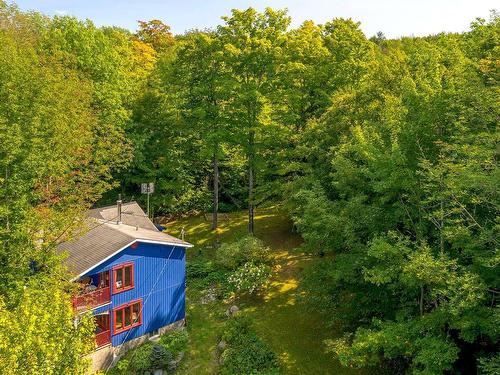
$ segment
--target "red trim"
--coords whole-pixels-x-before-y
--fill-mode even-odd
[[[113,287],[113,294],[121,293],[122,292],[133,289],[134,287],[134,263],[132,262],[128,262],[113,267],[113,281],[112,279]],[[117,288],[115,280],[116,280],[116,276],[117,270],[123,270],[122,273],[122,284],[124,283],[125,275],[125,271],[124,273],[125,268],[130,266],[131,268],[131,285],[127,286],[123,286],[119,288]]]
[[[136,249],[138,246],[139,245],[138,242],[134,242],[130,247],[133,249]]]
[[[132,301],[125,304],[121,305],[113,310],[113,334],[121,333],[135,327],[142,325],[142,299],[139,299]],[[131,307],[131,317],[130,315],[131,325],[124,327],[124,326],[120,329],[116,329],[117,314],[120,313],[122,314],[122,325],[126,324],[125,323],[125,310],[127,307]],[[136,322],[132,322],[132,306],[139,303],[139,313],[138,318]]]

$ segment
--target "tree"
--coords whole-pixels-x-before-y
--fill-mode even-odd
[[[111,180],[113,172],[127,164],[128,156],[123,126],[129,121],[130,114],[126,107],[137,87],[132,64],[140,65],[136,59],[127,60],[135,51],[130,36],[116,29],[97,29],[90,23],[83,23],[68,17],[47,18],[37,13],[22,13],[16,7],[0,2],[0,128],[0,226],[0,336],[0,372],[7,374],[27,373],[34,374],[84,373],[89,369],[82,357],[94,348],[93,335],[94,321],[86,316],[75,326],[77,315],[70,302],[74,288],[72,276],[62,264],[63,255],[55,250],[58,243],[71,237],[74,230],[79,227],[81,214],[114,184]]]
[[[441,373],[448,371],[474,371],[474,359],[483,355],[477,343],[492,351],[499,339],[496,295],[498,280],[493,274],[498,262],[495,250],[498,213],[498,194],[494,193],[496,177],[497,110],[492,110],[498,97],[491,80],[485,77],[483,67],[490,65],[481,56],[492,56],[490,40],[498,31],[494,18],[489,25],[475,24],[471,32],[463,35],[441,35],[425,38],[405,38],[399,41],[384,41],[384,49],[377,50],[374,62],[362,64],[342,62],[334,82],[346,82],[344,89],[332,95],[332,107],[307,130],[304,139],[309,142],[311,173],[295,182],[291,202],[295,222],[310,248],[319,251],[335,251],[336,257],[308,277],[322,287],[313,293],[316,300],[327,304],[329,313],[346,328],[345,338],[327,341],[328,349],[345,365],[358,367],[383,366],[394,372]],[[332,38],[346,52],[348,38]],[[473,49],[469,43],[476,38]],[[362,77],[350,82],[350,77]],[[485,49],[479,53],[477,45]]]
[[[271,108],[269,106],[269,95],[272,90],[280,56],[285,40],[285,33],[290,21],[285,11],[274,11],[268,7],[263,13],[257,13],[254,9],[250,8],[244,11],[233,10],[231,17],[223,17],[225,24],[217,28],[217,32],[224,46],[224,54],[228,68],[236,83],[234,90],[236,94],[232,101],[231,108],[232,121],[241,123],[240,133],[239,137],[246,154],[248,162],[248,230],[252,235],[254,231],[254,193],[256,168],[256,159],[259,139],[262,135],[264,125],[269,123],[268,112]]]
[[[139,40],[150,45],[158,52],[163,52],[170,47],[174,45],[175,40],[170,30],[170,26],[166,25],[162,21],[155,19],[148,21],[139,21],[139,28],[136,34]]]
[[[176,71],[173,84],[179,86],[181,93],[181,109],[190,130],[195,132],[197,138],[202,140],[202,154],[208,154],[212,161],[212,231],[217,228],[219,197],[219,161],[223,156],[223,143],[230,144],[233,131],[228,120],[226,108],[230,99],[233,83],[223,59],[223,49],[220,41],[216,34],[205,32],[192,33],[179,49],[174,64]]]

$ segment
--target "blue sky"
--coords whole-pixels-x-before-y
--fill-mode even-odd
[[[332,0],[308,0],[304,1],[292,0],[162,0],[16,0],[17,5],[24,10],[37,10],[49,15],[68,14],[83,19],[89,18],[97,25],[113,25],[135,30],[138,20],[160,19],[171,26],[174,33],[180,33],[193,28],[203,29],[213,27],[221,23],[220,16],[229,14],[232,8],[246,9],[250,6],[262,10],[268,6],[278,9],[287,8],[293,20],[292,26],[296,26],[310,18],[319,24],[336,17],[348,17],[361,22],[361,27],[367,36],[372,36],[378,31],[383,31],[385,35],[392,38],[401,36],[412,35],[416,36],[437,33],[443,31],[454,32],[467,30],[471,21],[477,17],[488,18],[489,10],[500,7],[498,0]]]

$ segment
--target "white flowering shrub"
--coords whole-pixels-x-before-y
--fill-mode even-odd
[[[230,275],[228,280],[235,292],[252,294],[262,288],[267,283],[271,273],[271,268],[264,264],[256,264],[252,262],[248,262],[240,267]]]
[[[261,240],[253,236],[246,236],[234,242],[222,244],[222,246],[216,250],[216,260],[217,264],[229,270],[235,270],[246,263],[251,262],[257,264],[270,262],[269,255],[270,251]]]

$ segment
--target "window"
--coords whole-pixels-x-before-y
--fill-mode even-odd
[[[100,273],[99,272],[98,278],[99,276],[99,286],[100,288],[104,288],[109,286],[109,271],[105,271]]]
[[[113,268],[114,281],[113,284],[113,293],[119,293],[128,290],[132,289],[134,286],[134,280],[133,263],[127,263],[120,265]]]
[[[96,333],[104,332],[109,330],[109,323],[110,317],[109,319],[109,314],[100,314],[95,316],[96,326]]]
[[[114,310],[114,334],[122,332],[131,328],[136,327],[142,324],[141,300],[136,300],[124,305],[119,307]]]

